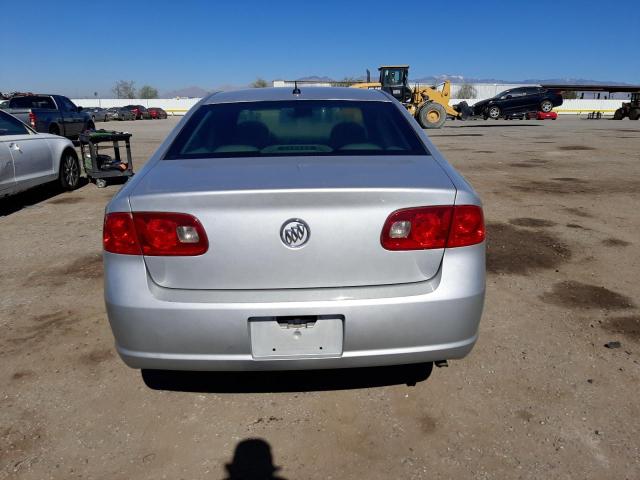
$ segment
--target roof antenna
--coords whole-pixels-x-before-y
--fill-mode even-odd
[[[294,88],[292,92],[293,95],[299,95],[301,94],[301,90],[299,89],[297,85],[297,81],[294,81]]]

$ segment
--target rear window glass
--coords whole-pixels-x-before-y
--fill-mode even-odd
[[[407,120],[394,104],[386,102],[372,102],[297,100],[299,101],[247,102],[206,105],[199,108],[183,128],[169,149],[165,159],[212,158],[258,156],[291,156],[310,155],[319,156],[352,155],[419,155],[427,153],[425,148]]]
[[[56,108],[53,100],[49,97],[44,96],[42,97],[16,97],[10,100],[10,108],[33,108],[54,109]]]

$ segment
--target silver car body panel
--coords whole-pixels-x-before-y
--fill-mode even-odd
[[[417,206],[463,204],[481,205],[477,194],[445,160],[411,116],[393,98],[378,90],[303,88],[299,99],[336,99],[394,102],[430,152],[422,157],[300,157],[182,160],[163,160],[166,151],[195,110],[207,103],[291,100],[290,89],[259,89],[210,95],[190,110],[142,169],[110,202],[106,212],[171,211],[193,214],[201,220],[209,238],[209,252],[199,257],[144,257],[105,253],[105,300],[118,351],[126,363],[135,368],[197,369],[216,370],[330,368],[411,363],[464,357],[474,345],[483,306],[485,283],[484,242],[470,247],[397,252],[382,249],[379,236],[387,215],[398,209]],[[293,316],[342,318],[342,348],[339,354],[277,358],[256,356],[251,347],[250,320]],[[311,238],[303,248],[290,250],[281,243],[277,232],[284,220],[300,216],[310,225]]]
[[[12,195],[36,186],[54,181],[58,178],[61,159],[65,150],[70,149],[75,150],[72,142],[66,138],[50,134],[37,133],[30,130],[30,134],[0,136],[0,196]]]

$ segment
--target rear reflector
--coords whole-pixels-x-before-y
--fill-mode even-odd
[[[191,215],[180,213],[150,212],[137,212],[132,214],[126,213],[111,213],[106,215],[104,224],[103,237],[103,246],[106,252],[131,255],[162,256],[194,256],[204,254],[208,249],[208,240],[204,229],[199,221]]]
[[[481,207],[471,205],[462,205],[460,206],[443,206],[421,207],[399,210],[391,214],[386,221],[381,234],[381,245],[388,250],[413,250],[461,247],[479,243],[484,240],[485,234],[483,215]]]

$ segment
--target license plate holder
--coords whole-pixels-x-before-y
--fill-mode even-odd
[[[344,315],[320,315],[316,316],[253,317],[249,319],[249,326],[253,358],[300,358],[337,357],[341,356],[343,349],[343,330]]]

